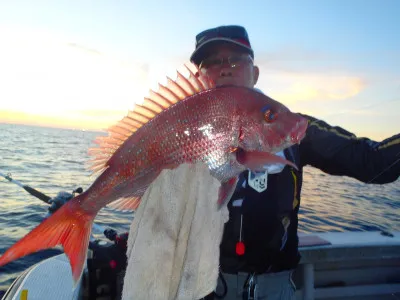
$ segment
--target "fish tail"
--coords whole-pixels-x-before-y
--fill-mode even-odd
[[[1,266],[32,253],[59,245],[62,245],[65,252],[69,259],[72,270],[72,274],[75,286],[81,276],[84,263],[86,259],[89,240],[93,222],[96,214],[90,214],[84,211],[78,204],[83,199],[76,199],[79,197],[86,197],[84,193],[71,200],[60,208],[58,210],[10,248],[0,257],[0,266]]]

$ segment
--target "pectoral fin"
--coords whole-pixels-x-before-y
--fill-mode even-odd
[[[236,152],[236,158],[239,163],[245,166],[252,171],[256,171],[261,170],[264,165],[271,164],[284,164],[289,165],[298,170],[298,167],[292,162],[280,156],[270,153],[266,152],[254,151],[246,151],[242,149],[238,149]]]

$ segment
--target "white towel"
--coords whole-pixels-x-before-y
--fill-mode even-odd
[[[165,300],[174,299],[200,299],[213,291],[217,285],[219,266],[219,248],[223,231],[224,223],[228,221],[229,215],[226,204],[219,210],[217,205],[218,193],[220,182],[211,176],[206,164],[199,163],[195,165],[184,164],[174,170],[164,170],[147,190],[137,211],[131,226],[128,242],[128,263],[124,283],[122,300],[139,299]]]

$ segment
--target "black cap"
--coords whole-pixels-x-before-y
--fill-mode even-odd
[[[228,26],[221,26],[203,31],[196,36],[196,44],[195,49],[190,58],[190,61],[197,65],[199,65],[204,58],[205,53],[206,54],[205,50],[211,45],[222,42],[225,43],[233,44],[238,46],[250,54],[254,60],[254,53],[251,47],[248,35],[246,30],[244,27],[236,25],[230,25]]]

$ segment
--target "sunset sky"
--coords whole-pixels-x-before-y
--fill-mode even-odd
[[[238,24],[247,27],[255,54],[255,62],[262,72],[257,86],[270,96],[287,105],[292,111],[307,113],[360,135],[380,140],[400,131],[400,0],[373,1],[344,0],[304,1],[250,1],[245,5],[243,1],[129,1],[125,0],[71,1],[24,1],[0,1],[0,123],[18,123],[84,129],[105,129],[121,118],[159,82],[164,83],[166,75],[171,76],[186,63],[194,47],[195,36],[199,31],[219,25]]]

